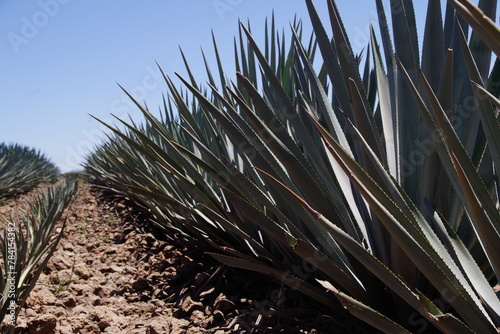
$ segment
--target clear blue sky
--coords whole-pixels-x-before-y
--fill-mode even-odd
[[[256,39],[262,41],[264,21],[274,9],[278,27],[289,30],[289,22],[297,15],[309,27],[307,11],[303,0],[192,0],[185,1],[153,0],[146,1],[114,0],[97,1],[93,0],[2,0],[0,6],[0,142],[17,143],[41,149],[62,171],[79,170],[84,158],[103,134],[102,128],[88,114],[112,122],[111,112],[125,117],[128,112],[135,120],[140,120],[138,111],[130,105],[116,83],[120,84],[142,100],[146,100],[150,109],[157,110],[162,92],[166,90],[165,84],[159,79],[155,61],[170,75],[175,71],[185,73],[178,46],[182,47],[199,80],[204,79],[204,69],[200,51],[201,46],[212,61],[211,28],[215,34],[223,57],[228,65],[227,72],[233,68],[233,39],[237,32],[239,19],[250,20]],[[367,41],[369,19],[376,21],[374,1],[365,0],[337,1],[352,42],[359,52]],[[418,24],[423,25],[427,1],[415,1]],[[316,6],[326,20],[326,0],[316,0]]]

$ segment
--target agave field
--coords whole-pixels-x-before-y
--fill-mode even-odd
[[[335,0],[326,0],[330,20],[322,22],[312,0],[306,0],[312,36],[303,37],[303,21],[293,21],[288,34],[280,33],[273,20],[266,21],[264,45],[258,45],[248,25],[241,24],[234,44],[235,76],[224,69],[214,36],[215,64],[210,65],[203,54],[208,81],[200,85],[183,53],[187,75],[173,77],[162,70],[168,92],[157,115],[124,90],[143,114],[143,123],[117,118],[120,126],[102,123],[110,129],[107,140],[88,156],[84,168],[87,179],[96,186],[128,198],[149,211],[152,225],[169,241],[199,253],[207,254],[224,265],[261,274],[270,282],[278,282],[323,305],[322,311],[340,322],[356,323],[360,332],[409,333],[499,333],[500,323],[499,281],[500,277],[500,129],[499,125],[500,91],[500,28],[493,22],[497,15],[497,0],[482,0],[476,5],[466,0],[449,0],[443,9],[439,0],[429,0],[423,36],[419,36],[412,0],[394,0],[387,9],[381,0],[375,0],[379,23],[371,28],[371,40],[361,55],[354,53]],[[17,225],[25,226],[16,238],[17,256],[16,271],[23,274],[16,286],[21,305],[61,236],[53,230],[60,213],[73,197],[76,190],[75,179],[65,179],[50,188]],[[42,182],[53,182],[58,176],[50,167],[40,168],[44,158],[29,158],[32,164],[21,163],[27,181],[11,174],[20,158],[37,153],[17,147],[0,146],[0,199]],[[4,277],[0,284],[3,296],[0,320],[7,311],[8,284]],[[1,238],[4,267],[8,264],[8,232]],[[19,156],[11,163],[9,149]],[[38,175],[32,171],[43,170],[49,174]]]
[[[322,24],[312,0],[306,0],[314,36],[306,40],[301,37],[301,23],[292,24],[289,40],[276,32],[273,22],[267,29],[265,44],[259,47],[246,25],[241,25],[235,48],[236,75],[233,80],[224,70],[214,41],[216,77],[207,63],[208,84],[199,86],[186,60],[187,78],[177,75],[184,86],[178,88],[170,76],[164,75],[168,90],[159,118],[134,99],[144,116],[143,125],[119,119],[125,131],[108,125],[114,134],[87,159],[86,171],[99,183],[150,208],[156,223],[168,237],[200,249],[229,266],[255,271],[279,281],[324,304],[334,314],[347,313],[383,332],[497,333],[500,322],[500,302],[492,287],[498,284],[500,265],[500,228],[498,167],[500,163],[500,132],[498,121],[500,67],[497,60],[500,46],[500,29],[488,18],[496,18],[497,1],[480,1],[479,8],[468,1],[450,0],[444,9],[438,1],[429,1],[424,34],[419,42],[412,0],[391,1],[390,12],[377,0],[379,27],[372,27],[371,41],[363,55],[354,55],[335,1],[327,1],[331,21]]]
[[[58,168],[39,152],[33,149],[17,145],[10,145],[0,144],[0,199],[7,202],[14,196],[28,191],[40,185],[49,185],[31,198],[28,203],[26,210],[17,209],[16,213],[8,217],[1,217],[2,221],[3,232],[0,236],[0,323],[7,318],[7,326],[0,329],[4,333],[13,333],[18,315],[35,285],[41,273],[45,268],[50,258],[63,234],[64,226],[58,224],[64,210],[71,202],[76,194],[77,182],[74,175],[60,178]]]
[[[17,145],[8,145],[4,143],[0,143],[0,199],[10,197],[25,192],[42,183],[52,183],[56,181],[59,175],[57,167],[52,163],[42,154],[34,149],[28,147]]]

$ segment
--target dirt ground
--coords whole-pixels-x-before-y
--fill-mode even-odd
[[[152,333],[192,334],[203,333],[343,333],[349,332],[332,318],[322,314],[328,311],[297,293],[267,280],[256,274],[229,268],[200,253],[174,245],[162,239],[161,234],[151,230],[145,222],[148,218],[147,214],[130,205],[125,199],[112,199],[84,182],[80,187],[78,196],[65,213],[66,227],[64,235],[46,270],[42,275],[18,318],[17,333]],[[0,215],[8,215],[12,209],[20,203],[22,198],[0,207]]]

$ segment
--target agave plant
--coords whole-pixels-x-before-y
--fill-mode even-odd
[[[220,83],[215,81],[207,64],[208,88],[197,84],[186,62],[189,80],[178,76],[189,92],[177,89],[170,78],[164,75],[170,92],[161,119],[155,118],[149,110],[134,100],[145,116],[145,125],[119,120],[127,127],[123,132],[109,125],[115,134],[87,160],[86,170],[116,191],[128,195],[150,208],[157,223],[173,237],[210,250],[212,257],[232,266],[257,271],[284,283],[331,307],[332,312],[347,312],[386,333],[432,332],[459,333],[496,333],[500,323],[500,303],[492,288],[499,280],[500,261],[499,164],[500,131],[498,121],[500,65],[491,66],[492,51],[499,52],[500,30],[488,19],[496,15],[497,1],[481,1],[478,8],[467,0],[450,0],[443,16],[440,1],[429,0],[421,52],[412,0],[391,0],[392,35],[382,1],[376,0],[380,34],[373,28],[364,67],[361,56],[354,54],[335,2],[328,0],[332,38],[321,22],[312,0],[306,0],[315,37],[304,46],[299,24],[292,25],[292,42],[289,48],[272,25],[262,52],[248,29],[241,25],[239,43],[235,43],[236,81],[230,81],[224,71],[215,45]],[[321,54],[320,67],[314,64],[316,48]]]
[[[25,192],[33,188],[42,183],[53,183],[58,179],[59,173],[58,168],[41,153],[35,149],[15,144],[8,145],[4,143],[0,143],[0,198],[8,197]]]
[[[59,223],[62,215],[67,206],[73,201],[77,188],[77,179],[74,175],[64,178],[56,184],[49,187],[39,194],[34,195],[29,201],[28,210],[21,212],[19,208],[11,218],[2,217],[4,230],[0,237],[0,253],[2,257],[0,261],[0,323],[7,318],[6,326],[0,329],[0,333],[14,333],[17,316],[35,285],[41,273],[45,269],[63,234],[65,225]]]

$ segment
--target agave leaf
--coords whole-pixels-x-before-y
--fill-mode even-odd
[[[395,52],[400,60],[408,71],[411,77],[415,79],[418,87],[417,69],[419,68],[419,51],[415,15],[412,1],[408,0],[394,0],[391,4],[391,11],[393,28]]]
[[[320,101],[320,109],[322,109],[324,117],[327,122],[329,128],[332,132],[335,137],[343,144],[347,151],[353,154],[344,132],[342,128],[342,125],[335,114],[333,109],[329,101],[327,94],[317,76],[314,70],[312,65],[307,57],[303,48],[296,34],[294,34],[298,52],[301,58],[305,65],[305,70],[308,75],[310,82]]]
[[[465,106],[466,102],[465,113],[462,111],[459,115],[462,121],[458,127],[457,132],[461,138],[464,146],[472,161],[477,167],[484,152],[486,143],[483,134],[480,130],[480,122],[481,120],[480,113],[476,112],[477,107],[474,105],[470,106],[470,100],[474,95],[472,88],[468,80],[472,79],[478,82],[482,82],[482,80],[472,56],[471,51],[467,45],[466,38],[459,24],[457,24],[458,38],[461,47],[463,51],[462,59],[464,60],[464,64],[467,71],[465,74],[469,76],[464,78],[464,91],[463,102]],[[477,101],[472,100],[473,103]]]
[[[470,77],[473,85],[477,106],[481,119],[481,123],[486,135],[487,142],[498,174],[500,163],[500,129],[497,117],[495,117],[495,111],[490,103],[478,87],[484,86],[483,80],[470,51],[470,50],[465,43],[465,39],[462,33],[462,48],[468,71]]]
[[[448,0],[448,3],[452,5],[455,9],[467,22],[479,36],[498,57],[500,57],[500,28],[474,4],[467,0]]]
[[[428,79],[433,89],[436,90],[439,86],[441,79],[441,75],[444,64],[445,57],[444,37],[442,15],[441,6],[441,2],[432,0],[428,2],[428,7],[427,11],[422,54],[422,70]]]
[[[179,47],[180,52],[187,71],[192,85],[198,89],[198,84],[197,86],[196,80],[189,65],[189,63],[186,58],[181,48]]]
[[[451,313],[444,313],[424,295],[421,293],[418,294],[422,303],[422,307],[427,313],[427,318],[437,327],[444,333],[468,333],[473,334],[475,332],[458,319]]]
[[[239,28],[239,40],[240,48],[241,54],[240,52],[241,59],[241,71],[245,76],[250,77],[251,77],[248,67],[247,55],[245,52],[245,48],[243,44],[243,39],[242,37],[243,33],[241,28]],[[236,63],[240,63],[240,61],[237,59]]]
[[[225,76],[222,64],[222,62],[216,41],[215,36],[213,30],[212,33],[212,38],[214,50],[218,68],[219,73],[219,77],[220,83],[222,88],[223,87],[227,86],[227,82]],[[229,97],[226,93],[225,96],[227,98]]]
[[[217,86],[217,85],[212,74],[212,72],[204,51],[201,49],[202,56],[205,68],[207,75],[207,79],[209,84],[213,86]]]
[[[443,108],[446,112],[449,117],[453,109],[453,91],[454,87],[453,82],[454,78],[453,65],[454,52],[452,49],[448,49],[446,54],[441,77],[441,81],[439,87],[437,91],[437,95],[441,104]]]
[[[380,111],[382,122],[382,129],[384,136],[385,146],[385,150],[387,157],[387,166],[392,175],[398,180],[400,179],[399,174],[399,160],[397,134],[396,130],[397,126],[396,112],[393,108],[393,104],[391,100],[391,91],[389,81],[384,71],[383,65],[379,48],[374,31],[372,25],[370,29],[373,53],[374,63],[376,74]]]
[[[382,44],[384,52],[385,60],[387,67],[387,75],[389,86],[390,99],[392,106],[392,110],[396,113],[398,109],[397,102],[396,104],[399,86],[396,84],[396,80],[397,66],[396,58],[389,30],[389,26],[383,5],[382,0],[376,0],[377,13],[378,17],[379,24],[379,28],[381,35]],[[398,125],[396,121],[394,121],[394,125],[397,127]],[[397,128],[395,128],[396,134],[398,134]],[[397,115],[393,115],[394,119]]]
[[[474,82],[472,82],[474,86],[480,90],[485,96],[489,98],[492,103],[498,108],[500,108],[500,100],[492,94],[479,84]],[[498,111],[494,112],[495,118],[498,118]]]
[[[452,150],[451,152],[451,156],[461,184],[463,193],[467,202],[468,211],[471,218],[474,223],[474,227],[478,236],[491,264],[497,278],[500,277],[500,245],[498,241],[500,237],[498,230],[495,229],[489,218],[486,214],[481,203],[477,197],[469,179],[465,173],[456,156]]]
[[[354,103],[352,112],[353,116],[349,118],[360,128],[366,127],[366,131],[367,137],[372,131],[374,135],[377,131],[371,110],[369,108],[369,104],[366,98],[366,94],[359,72],[359,66],[358,62],[354,57],[351,45],[348,38],[345,28],[342,22],[341,17],[335,2],[330,0],[327,3],[330,16],[330,21],[333,33],[334,44],[337,51],[338,60],[343,72],[344,80],[347,84],[348,89],[351,93],[351,98],[356,97],[357,106],[357,110],[355,109],[356,105]],[[352,94],[352,88],[349,88],[349,81],[352,81],[359,91],[362,91],[362,94]],[[378,147],[374,147],[374,151],[378,153],[381,146],[378,138],[374,136],[373,141],[373,145],[378,145]],[[356,122],[359,119],[360,123]]]
[[[334,303],[331,299],[327,298],[323,292],[316,287],[297,277],[292,275],[288,272],[279,270],[263,264],[257,261],[244,260],[237,258],[214,253],[207,253],[211,256],[222,263],[226,264],[233,267],[259,272],[260,273],[273,278],[284,283],[293,289],[300,291],[306,295],[319,301],[332,309],[340,312],[342,310],[337,303]]]
[[[343,78],[344,78],[343,73],[338,61],[338,55],[332,46],[330,39],[329,39],[322,23],[316,10],[312,0],[306,0],[309,14],[311,21],[318,43],[319,48],[326,66],[329,78],[335,88],[335,96],[342,110],[352,119],[352,112],[350,107],[350,103],[347,85]]]
[[[452,254],[456,255],[456,261],[468,278],[471,284],[480,297],[488,306],[489,312],[495,320],[496,323],[499,323],[500,318],[499,318],[500,302],[483,273],[470,253],[458,235],[444,219],[436,212],[434,212],[433,219],[438,227],[442,231],[441,238],[445,240],[453,250]]]
[[[318,281],[324,288],[333,293],[350,313],[374,327],[386,333],[411,333],[411,332],[379,312],[359,301],[347,295],[334,287],[330,282],[318,280]]]
[[[486,83],[488,80],[488,76],[495,78],[494,73],[491,68],[491,61],[494,54],[488,46],[482,40],[478,34],[473,30],[469,40],[469,47],[473,55],[474,59],[476,63],[481,76]],[[497,17],[498,4],[498,0],[482,0],[478,2],[478,8],[482,11],[484,15],[489,17],[493,21],[495,21]]]
[[[483,207],[495,229],[500,232],[500,214],[480,177],[467,154],[463,146],[457,137],[450,123],[432,90],[425,79],[426,78],[422,75],[424,86],[434,114],[434,116],[431,116],[435,123],[428,123],[429,126],[439,133],[444,134],[439,137],[444,140],[448,151],[452,150],[473,186],[476,194],[481,202]],[[456,180],[453,169],[447,168],[450,177]],[[425,115],[426,107],[418,102],[422,107],[422,114]],[[456,184],[457,194],[461,194],[461,188]],[[446,156],[441,155],[441,160],[445,163]],[[416,99],[418,99],[418,93],[414,91]],[[432,125],[437,123],[438,128]],[[465,205],[467,202],[462,197]],[[448,159],[451,163],[450,157]]]
[[[382,145],[380,142],[380,137],[378,134],[378,130],[371,112],[366,109],[364,104],[362,103],[363,101],[362,95],[359,89],[354,80],[350,79],[348,81],[353,105],[354,117],[353,122],[364,134],[371,144],[370,145],[373,151],[379,156],[381,160],[386,161],[386,156],[382,154]],[[367,170],[371,167],[367,166]]]
[[[450,183],[445,171],[441,168],[441,164],[431,136],[422,142],[423,151],[426,157],[423,163],[423,172],[421,188],[421,193],[426,195],[439,212],[447,212],[451,222],[452,220],[457,226],[460,221],[458,218],[458,212],[450,210],[450,202],[456,202],[460,207],[460,200],[450,193]],[[451,118],[454,106],[453,97],[453,91],[454,87],[453,82],[453,51],[449,48],[446,53],[441,76],[441,80],[437,92],[437,96],[447,115]]]
[[[420,193],[419,188],[421,181],[421,172],[422,166],[418,164],[412,164],[413,158],[412,154],[419,150],[417,143],[420,142],[425,134],[421,129],[421,121],[417,107],[411,100],[411,91],[403,83],[403,76],[396,74],[397,93],[396,97],[398,105],[397,113],[398,127],[398,134],[400,162],[400,168],[401,184],[403,188],[414,201],[418,202],[420,198]],[[391,12],[395,52],[399,60],[407,69],[410,76],[414,81],[417,87],[420,87],[418,73],[420,57],[418,47],[418,42],[416,24],[413,4],[411,0],[396,0],[391,2]]]
[[[452,49],[448,49],[438,94],[439,101],[447,116],[451,121],[455,116],[456,105],[454,101],[458,100],[461,98],[453,95],[460,95],[463,89],[461,79],[465,74],[466,70],[463,65],[463,59],[456,55]],[[457,194],[450,192],[452,185],[450,181],[450,177],[446,174],[446,168],[439,168],[439,174],[435,173],[428,179],[424,178],[424,182],[429,186],[423,187],[423,191],[429,189],[428,192],[422,192],[428,194],[436,193],[436,195],[433,199],[434,205],[438,206],[440,204],[441,212],[447,212],[447,218],[455,229],[458,229],[464,212],[460,199]],[[430,132],[432,143],[436,148],[435,143],[438,132]],[[439,158],[437,162],[433,155],[438,153],[439,147],[432,154],[433,163],[439,164]],[[435,191],[431,192],[432,187],[433,183]],[[429,174],[435,170],[429,169]],[[447,166],[452,167],[448,161]],[[451,26],[456,28],[455,23]],[[454,36],[456,36],[456,32],[453,32]]]

